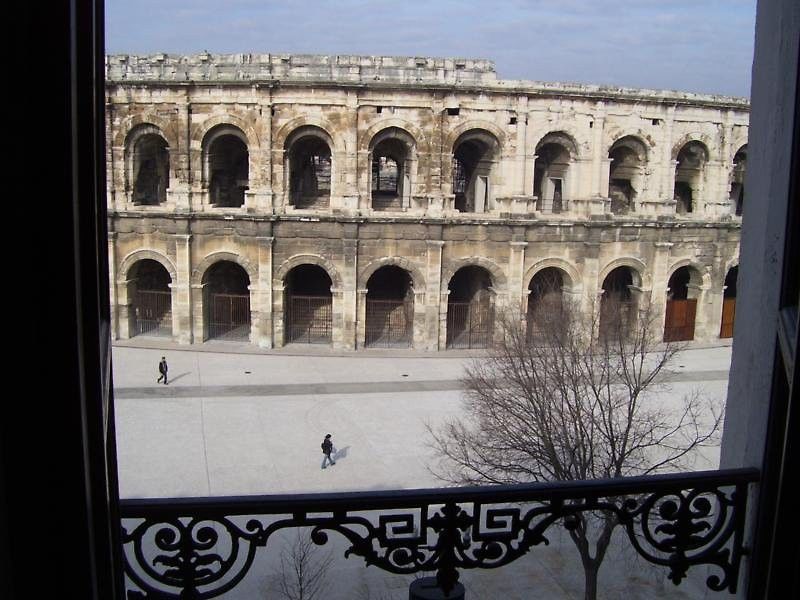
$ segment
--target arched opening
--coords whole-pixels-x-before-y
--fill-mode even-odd
[[[638,307],[638,298],[633,289],[638,279],[638,274],[628,266],[621,266],[612,270],[603,281],[600,312],[599,335],[604,338],[616,339],[628,337],[632,327],[634,326]]]
[[[209,134],[206,150],[206,179],[211,204],[218,207],[240,207],[244,205],[245,193],[249,186],[249,152],[241,132],[227,126],[220,126]]]
[[[452,168],[453,176],[454,208],[461,212],[473,212],[478,213],[487,212],[490,208],[490,188],[493,167],[499,147],[499,143],[491,133],[479,130],[474,130],[465,133],[460,136],[454,145]]]
[[[702,143],[697,141],[690,141],[682,147],[677,156],[674,198],[676,202],[676,213],[681,214],[689,214],[695,212],[697,208],[697,203],[702,188],[705,165],[708,161],[708,151]]]
[[[153,133],[140,136],[134,143],[132,158],[133,202],[138,205],[157,205],[166,201],[166,193],[169,183],[169,151],[166,141],[158,134]]]
[[[609,189],[608,194],[611,201],[610,211],[614,214],[626,214],[634,209],[636,197],[642,187],[642,169],[646,160],[646,150],[641,141],[632,136],[626,136],[615,142],[608,153],[611,161],[609,168]]]
[[[371,169],[370,173],[371,205],[374,210],[398,211],[410,207],[411,187],[411,162],[413,158],[414,140],[408,133],[398,128],[390,128],[377,134],[371,145]]]
[[[132,321],[131,335],[172,336],[172,328],[171,291],[170,286],[172,280],[167,270],[158,261],[150,259],[143,259],[135,263],[130,270],[128,277],[128,287],[129,299],[132,303],[132,309],[129,315]]]
[[[723,292],[723,305],[720,334],[720,338],[729,338],[733,337],[733,331],[735,316],[736,299],[737,293],[738,266],[733,266],[728,272],[725,278]]]
[[[365,322],[365,347],[410,347],[413,339],[413,317],[414,303],[412,279],[408,272],[394,264],[378,268],[370,277],[367,283]]]
[[[332,161],[330,145],[321,132],[317,134],[316,127],[302,131],[287,142],[288,180],[290,203],[297,208],[326,208],[330,206]]]
[[[729,197],[732,209],[735,215],[741,216],[743,208],[744,196],[744,185],[746,172],[747,150],[746,144],[735,155],[733,161],[733,167],[731,177],[730,193]]]
[[[491,275],[486,269],[476,266],[467,266],[457,270],[448,284],[447,331],[446,348],[485,348],[491,346],[493,329],[493,304]]]
[[[527,325],[527,340],[532,341],[538,337],[548,324],[559,318],[564,308],[563,288],[565,279],[563,271],[554,267],[548,267],[537,272],[532,278],[528,286]]]
[[[332,335],[332,305],[331,278],[321,266],[310,264],[304,264],[293,268],[286,276],[285,327],[287,343],[303,343],[330,344]]]
[[[666,307],[664,337],[664,342],[679,341],[691,341],[694,337],[695,323],[697,304],[697,299],[702,281],[701,274],[691,267],[685,266],[676,270],[671,276],[668,283],[668,293]]]
[[[248,274],[241,266],[229,261],[219,261],[210,267],[203,276],[204,312],[207,334],[205,339],[215,339],[243,341],[249,340],[251,319],[249,290],[250,280]]]
[[[577,149],[573,140],[567,134],[560,132],[547,134],[537,145],[534,171],[533,192],[537,200],[537,210],[546,213],[558,213],[568,210],[568,180],[572,160],[577,154]]]

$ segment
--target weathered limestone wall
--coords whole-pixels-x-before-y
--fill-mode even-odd
[[[490,275],[494,306],[526,310],[530,279],[542,268],[558,267],[564,275],[564,293],[585,302],[598,294],[605,276],[618,265],[632,268],[638,280],[637,290],[665,305],[669,278],[678,267],[689,266],[699,275],[692,293],[698,300],[695,340],[709,342],[719,335],[723,283],[727,270],[738,263],[740,221],[728,196],[735,153],[747,143],[748,107],[745,100],[682,93],[498,80],[489,61],[453,59],[255,55],[114,56],[107,58],[109,248],[116,337],[133,336],[131,267],[144,258],[159,261],[171,278],[173,340],[200,344],[207,333],[203,302],[203,273],[221,259],[241,265],[250,280],[251,342],[266,348],[285,343],[286,276],[294,266],[317,264],[332,278],[333,347],[354,349],[363,346],[367,280],[380,266],[397,265],[410,275],[413,287],[413,347],[429,351],[444,348],[449,282],[460,266],[482,266]],[[330,151],[330,196],[326,208],[297,208],[290,199],[291,157],[301,136],[319,139]],[[242,207],[214,205],[210,183],[213,143],[221,136],[235,137],[247,148],[247,176]],[[141,204],[134,195],[134,181],[143,165],[138,143],[145,138],[164,140],[170,175],[163,203]],[[385,140],[402,150],[402,199],[390,210],[374,207],[372,188],[374,149]],[[612,146],[627,140],[644,150],[629,171],[635,192],[628,212],[612,213],[609,191]],[[675,176],[679,151],[690,141],[702,144],[706,158],[692,186],[692,213],[676,213]],[[474,173],[483,174],[475,206],[470,212],[457,210],[453,155],[466,146],[482,155]],[[553,139],[566,152],[567,162],[560,166],[563,204],[535,193],[536,169]]]

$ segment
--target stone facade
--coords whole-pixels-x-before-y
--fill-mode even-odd
[[[650,297],[669,323],[668,300],[691,300],[695,316],[690,337],[705,344],[719,338],[725,298],[736,296],[730,270],[738,264],[749,107],[743,99],[681,93],[497,79],[492,62],[481,60],[334,56],[204,55],[108,56],[107,61],[107,169],[113,334],[117,339],[159,333],[185,345],[237,335],[265,349],[303,341],[323,342],[345,350],[371,345],[408,346],[422,350],[484,346],[484,316],[508,308],[530,316],[529,297],[542,298],[535,276],[544,270],[557,281],[547,289],[585,303],[624,286],[627,299]],[[452,336],[454,329],[476,333],[475,339]]]

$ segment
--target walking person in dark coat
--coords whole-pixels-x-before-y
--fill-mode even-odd
[[[321,444],[322,451],[324,455],[322,465],[322,469],[326,469],[326,463],[330,462],[331,465],[335,465],[335,462],[331,456],[331,454],[333,451],[333,444],[331,438],[331,434],[327,434],[325,438]]]
[[[168,367],[166,359],[162,356],[158,366],[158,368],[160,375],[158,379],[157,378],[157,383],[161,383],[162,378],[165,385],[167,385],[167,381]]]

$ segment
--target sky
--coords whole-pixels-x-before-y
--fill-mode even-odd
[[[484,58],[494,61],[499,78],[569,82],[684,91],[749,97],[753,50],[756,0],[423,0],[125,0],[106,0],[106,49],[108,53],[148,54],[158,52],[189,54],[204,51],[215,53],[293,53]]]

